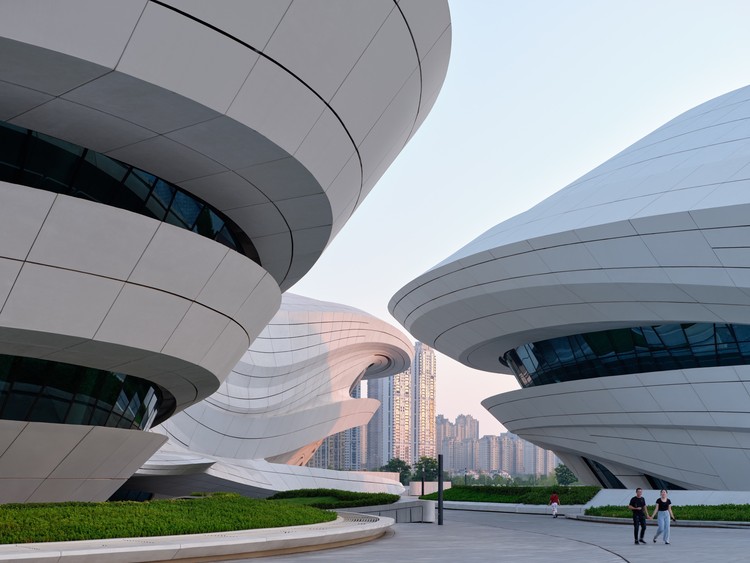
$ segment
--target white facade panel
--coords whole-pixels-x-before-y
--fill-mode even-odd
[[[51,96],[7,82],[0,81],[0,120],[8,121],[19,115],[23,114],[32,109],[47,102],[53,98]]]
[[[321,114],[327,109],[324,103],[307,87],[284,69],[261,57],[254,66],[249,77],[236,96],[227,112],[228,116],[242,123],[252,123],[258,133],[272,139],[289,153],[294,154]]]
[[[257,59],[257,54],[225,36],[193,20],[181,16],[154,3],[149,3],[140,18],[123,54],[117,65],[117,70],[190,98],[203,105],[222,113],[226,112]],[[166,35],[170,38],[168,44],[163,40]]]
[[[122,72],[114,71],[64,93],[62,98],[100,111],[104,114],[115,116],[158,134],[178,130],[190,125],[218,117],[219,113],[205,106],[197,104],[191,100],[169,90],[155,88],[150,84]]]
[[[330,101],[351,71],[357,65],[388,16],[396,10],[392,3],[342,0],[335,0],[324,3],[293,2],[263,51],[274,60],[283,60],[288,69],[314,90],[326,101]],[[299,44],[316,45],[316,49],[300,49]],[[342,18],[352,23],[348,25],[340,25]],[[420,17],[425,17],[426,11]]]
[[[92,338],[99,328],[124,286],[122,282],[101,277],[97,277],[78,272],[29,263],[25,262],[0,313],[0,326],[60,334],[85,338]]]
[[[24,260],[28,254],[38,235],[40,228],[55,200],[55,194],[36,190],[31,190],[0,181],[0,223],[14,236],[6,236],[0,237],[0,256],[11,259]]]
[[[94,2],[87,0],[74,0],[63,3],[43,0],[34,0],[6,6],[0,22],[0,36],[24,42],[32,43],[44,48],[91,61],[109,68],[114,68],[124,49],[136,24],[148,2],[144,0],[121,2],[114,0],[101,0]]]
[[[194,299],[205,285],[227,253],[227,248],[216,244],[204,237],[186,235],[185,230],[162,223],[127,280],[132,283],[165,290],[188,299]],[[189,246],[185,244],[187,238],[191,238]]]
[[[82,105],[59,98],[55,98],[24,113],[10,120],[10,123],[34,130],[42,130],[51,135],[59,138],[63,137],[69,141],[86,147],[104,153],[154,137],[154,133],[148,129],[125,120]]]
[[[104,501],[147,459],[164,443],[164,437],[150,433],[113,428],[11,421],[0,421],[0,436],[12,436],[12,442],[0,455],[0,503],[15,502],[57,502],[75,498],[82,501]]]
[[[416,68],[418,63],[411,37],[400,14],[394,10],[389,15],[359,59],[356,66],[351,70],[331,100],[331,105],[346,124],[352,137],[357,144],[361,143],[395,96]],[[388,68],[389,72],[385,80],[373,82],[371,77],[382,68]],[[372,97],[378,101],[365,108],[360,104],[363,96]]]
[[[125,162],[131,163],[158,176],[179,184],[184,181],[223,172],[227,169],[207,156],[183,144],[172,140],[165,136],[156,136],[140,142],[129,144],[107,152],[107,156]]]
[[[130,276],[157,230],[159,224],[147,218],[110,207],[104,207],[85,200],[67,197],[57,197],[48,213],[28,255],[28,260],[36,263],[94,274],[119,280],[126,280]],[[79,252],[79,248],[88,248],[86,253]],[[37,190],[26,190],[33,193]],[[109,236],[101,235],[110,232]],[[17,213],[23,211],[16,208]]]
[[[329,189],[332,183],[355,153],[355,148],[344,127],[329,108],[325,108],[300,144],[294,155],[316,178],[331,201],[332,214],[336,217],[336,210],[341,203],[335,201]],[[356,178],[353,183],[359,182]]]

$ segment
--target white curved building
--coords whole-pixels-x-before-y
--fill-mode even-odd
[[[341,431],[366,424],[380,404],[376,399],[352,398],[351,391],[361,380],[389,376],[406,371],[410,366],[413,347],[405,335],[387,323],[357,309],[337,304],[318,301],[287,293],[278,312],[256,339],[216,393],[173,417],[158,427],[157,431],[166,433],[171,441],[197,453],[235,459],[267,459],[285,464],[304,465],[313,452],[306,447]]]
[[[206,3],[189,0],[77,0],[65,1],[8,2],[0,6],[0,379],[2,386],[0,412],[0,501],[104,500],[165,441],[163,436],[142,432],[213,393],[277,310],[281,294],[310,268],[424,119],[444,80],[450,48],[450,21],[446,2],[425,5],[414,1],[239,2]]]
[[[300,482],[315,487],[326,481],[330,487],[365,490],[379,485],[381,489],[402,489],[400,485],[374,475],[313,469],[303,467],[324,438],[350,428],[366,425],[380,404],[376,399],[352,398],[352,390],[360,381],[395,375],[409,368],[414,351],[410,341],[400,330],[362,311],[342,305],[319,301],[287,293],[278,312],[253,343],[216,393],[170,418],[153,431],[169,436],[169,443],[139,471],[126,488],[164,494],[185,494],[208,487],[220,490],[234,489],[253,493],[299,487]],[[286,479],[276,478],[281,473]]]
[[[709,101],[676,118],[530,210],[492,228],[452,256],[399,291],[390,302],[391,312],[415,337],[473,368],[516,375],[522,389],[486,399],[483,403],[509,430],[558,454],[583,481],[613,487],[676,488],[747,490],[750,456],[750,221],[750,86]]]

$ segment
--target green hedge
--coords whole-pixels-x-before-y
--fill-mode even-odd
[[[218,493],[203,498],[133,502],[8,504],[0,506],[0,543],[21,543],[190,534],[310,524],[335,520],[335,514],[307,506],[282,505],[264,500],[246,498],[232,493]]]
[[[728,503],[721,505],[705,505],[673,506],[673,513],[678,520],[699,520],[743,522],[750,522],[750,504],[733,505]],[[598,507],[589,508],[585,510],[585,515],[626,518],[632,518],[631,511],[625,506],[615,506],[609,505]],[[649,514],[653,514],[654,506],[648,506]]]
[[[269,498],[268,500],[288,500],[306,498],[312,498],[313,500],[307,504],[316,508],[325,509],[336,509],[387,504],[393,503],[399,500],[399,495],[384,493],[370,493],[346,491],[334,489],[300,489],[294,490],[279,492]],[[336,499],[334,502],[330,499]]]
[[[558,493],[561,505],[584,504],[593,498],[601,487],[584,486],[570,487],[559,486],[553,487],[512,486],[454,486],[445,490],[443,496],[444,500],[453,501],[502,503],[544,505],[548,504],[550,496],[554,490]],[[433,493],[419,498],[431,500],[437,500],[437,493]]]

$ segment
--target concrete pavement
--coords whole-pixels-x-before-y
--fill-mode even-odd
[[[383,538],[364,544],[317,552],[267,558],[268,563],[280,561],[288,562],[425,563],[453,562],[468,563],[509,562],[558,563],[576,560],[592,563],[644,563],[669,561],[711,563],[750,562],[750,530],[673,527],[670,545],[651,542],[656,526],[651,521],[646,533],[647,545],[634,545],[631,525],[586,522],[540,515],[475,512],[446,510],[443,527],[436,524],[396,524]]]

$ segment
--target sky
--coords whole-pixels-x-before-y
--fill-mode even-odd
[[[750,83],[750,1],[739,0],[450,0],[453,38],[450,63],[441,94],[425,122],[310,271],[291,291],[308,297],[354,306],[403,329],[387,310],[388,302],[396,291],[493,226],[535,205],[674,117],[703,102]],[[480,421],[480,434],[497,434],[506,430],[479,404],[483,398],[519,388],[513,376],[476,371],[438,353],[437,412],[450,418],[469,413]]]

